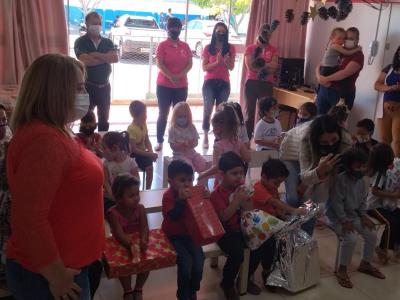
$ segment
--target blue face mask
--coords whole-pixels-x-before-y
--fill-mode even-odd
[[[176,124],[180,127],[187,127],[188,123],[188,121],[186,117],[177,117],[176,122]]]

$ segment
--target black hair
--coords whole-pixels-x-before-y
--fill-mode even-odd
[[[315,118],[315,117],[317,114],[317,107],[315,103],[311,102],[306,102],[299,107],[302,108],[310,114],[311,119]]]
[[[265,114],[265,112],[268,112],[271,108],[277,104],[278,104],[278,102],[275,98],[271,97],[264,97],[259,100],[259,114],[260,118],[263,118]]]
[[[393,58],[392,67],[394,70],[399,71],[400,69],[400,56],[399,54],[400,50],[400,46],[399,46],[396,51]]]
[[[168,166],[168,177],[169,179],[173,179],[177,176],[181,174],[183,174],[189,176],[193,176],[194,174],[193,167],[186,162],[178,159],[179,160],[173,160]]]
[[[93,111],[89,110],[87,114],[81,119],[81,123],[87,123],[96,122],[96,117]]]
[[[228,104],[232,106],[236,113],[239,119],[239,121],[240,125],[244,125],[244,119],[242,110],[241,105],[237,102],[229,102]]]
[[[374,122],[370,119],[366,119],[368,118],[360,120],[357,124],[356,127],[360,127],[365,129],[372,134],[373,134],[375,127],[375,126]]]
[[[355,34],[357,38],[358,41],[360,37],[360,33],[358,29],[359,28],[354,27],[351,27],[347,29],[346,32],[351,32]]]
[[[214,27],[212,35],[211,42],[208,49],[208,50],[212,56],[216,55],[217,52],[216,45],[217,40],[216,35],[216,31],[217,27],[224,27],[224,28],[226,32],[224,41],[222,43],[222,48],[221,52],[222,56],[223,56],[228,53],[229,53],[230,47],[230,45],[228,41],[229,37],[228,28],[226,24],[222,22],[218,22]]]
[[[0,104],[0,110],[2,110],[7,111],[6,107],[2,104]]]
[[[338,123],[335,119],[328,115],[323,115],[318,117],[313,121],[312,122],[310,126],[310,141],[313,151],[318,153],[321,154],[320,147],[320,143],[319,139],[322,134],[327,133],[337,133],[339,137],[339,142],[341,142],[342,137],[341,133],[341,129],[338,124]]]
[[[232,151],[229,151],[222,154],[218,162],[218,169],[223,172],[226,172],[237,167],[245,168],[245,165],[243,161],[239,155]]]
[[[264,162],[262,166],[261,175],[265,175],[268,179],[283,177],[287,178],[289,176],[289,172],[287,168],[284,163],[281,160],[277,159],[273,159],[271,158]]]
[[[95,11],[92,11],[88,13],[85,17],[85,23],[87,23],[90,18],[90,17],[95,16],[101,19],[102,19],[101,15]]]
[[[395,155],[391,146],[383,143],[379,143],[375,145],[374,145],[371,150],[369,155],[368,168],[368,174],[371,176],[378,172],[382,172],[380,173],[386,172],[388,168],[393,162]]]
[[[335,119],[337,123],[344,122],[347,120],[349,114],[348,111],[347,106],[343,105],[333,106],[328,112],[328,115]]]
[[[146,106],[143,102],[138,100],[135,100],[131,102],[129,106],[129,111],[132,117],[137,117],[144,113],[146,110]]]
[[[131,175],[132,174],[121,174],[116,177],[112,185],[112,193],[115,199],[117,200],[123,198],[126,189],[132,186],[139,186],[140,182],[137,178]]]
[[[177,27],[182,28],[182,23],[180,19],[176,17],[170,17],[169,19],[168,17],[167,25],[167,29],[169,29],[173,27]]]
[[[353,148],[346,150],[341,156],[341,161],[340,161],[345,170],[350,170],[352,164],[357,162],[363,164],[367,164],[368,160],[368,156],[366,152],[358,148],[353,147]]]
[[[104,136],[102,140],[103,142],[107,147],[111,149],[111,148],[116,145],[123,151],[127,151],[125,152],[129,153],[129,135],[127,131],[120,132],[114,131],[110,131],[112,132],[107,132]]]

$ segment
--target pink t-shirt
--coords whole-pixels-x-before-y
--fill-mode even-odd
[[[227,67],[226,67],[224,62],[222,59],[222,62],[216,67],[211,70],[206,72],[204,80],[213,79],[221,79],[229,83],[229,71]],[[214,63],[217,59],[218,52],[217,51],[215,55],[211,55],[209,51],[209,45],[207,45],[204,50],[203,53],[203,59],[208,59],[209,64],[210,63]],[[228,45],[230,46],[229,51],[229,55],[234,58],[235,58],[236,52],[235,47],[232,45]]]
[[[157,48],[156,53],[156,57],[162,61],[164,65],[171,73],[176,74],[180,73],[186,68],[189,63],[192,56],[191,50],[187,43],[179,40],[178,39],[177,46],[175,46],[170,38],[160,43]],[[157,81],[157,85],[172,88],[183,88],[188,86],[187,76],[182,77],[179,82],[175,84],[170,81],[161,71],[159,71]]]
[[[263,59],[267,62],[265,63],[269,63],[272,61],[273,57],[278,55],[278,53],[277,49],[269,44],[263,50],[258,57],[264,58]],[[253,55],[253,52],[254,54],[256,48],[260,46],[257,44],[251,44],[246,47],[245,55]],[[254,80],[258,80],[257,77],[257,72],[249,70],[247,70],[246,79]],[[275,81],[274,77],[271,73],[271,75],[267,76],[265,80],[266,81],[274,83]]]

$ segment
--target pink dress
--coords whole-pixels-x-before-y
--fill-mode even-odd
[[[111,214],[115,215],[125,234],[130,234],[141,231],[140,230],[140,207],[138,206],[133,213],[133,217],[132,220],[129,220],[118,211],[116,206],[114,206],[109,209],[109,213],[111,216]]]

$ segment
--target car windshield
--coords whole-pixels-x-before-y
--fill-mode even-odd
[[[125,21],[125,26],[131,28],[140,28],[157,29],[159,28],[155,20],[148,20],[142,19],[128,18],[126,22]]]

